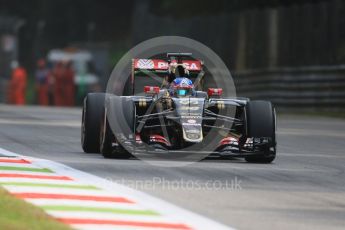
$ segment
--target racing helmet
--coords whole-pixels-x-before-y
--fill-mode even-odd
[[[190,96],[193,95],[194,90],[194,86],[192,81],[189,79],[184,77],[182,78],[178,78],[174,79],[171,85],[171,87],[173,95],[180,97]]]
[[[179,63],[173,62],[169,64],[169,68],[168,70],[170,75],[174,78],[179,78],[185,77],[189,75],[189,72],[186,65],[182,63]]]

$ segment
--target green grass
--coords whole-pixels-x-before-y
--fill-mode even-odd
[[[24,201],[16,198],[10,195],[10,194],[0,187],[0,229],[13,230],[25,230],[29,229],[36,230],[42,229],[59,230],[64,230],[71,229],[70,227],[59,222],[54,219],[45,213],[43,210]]]

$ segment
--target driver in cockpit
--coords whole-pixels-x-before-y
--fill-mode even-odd
[[[174,96],[181,97],[190,96],[194,95],[194,86],[192,80],[188,79],[189,73],[189,72],[184,64],[171,63],[169,67],[169,74],[167,77],[167,86],[170,96]]]
[[[189,74],[189,72],[186,67],[185,64],[171,63],[170,62],[169,69],[169,73],[167,79],[167,80],[169,84],[173,82],[176,78],[181,78],[185,77],[188,78]]]
[[[162,88],[170,88],[171,83],[177,78],[186,77],[188,78],[189,74],[189,72],[184,64],[178,64],[175,62],[169,64],[168,74],[164,79],[162,86]]]

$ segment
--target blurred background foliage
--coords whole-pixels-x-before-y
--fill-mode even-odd
[[[44,56],[50,49],[58,47],[64,47],[76,42],[109,42],[116,43],[121,42],[124,50],[138,41],[132,39],[136,32],[133,28],[136,21],[146,20],[145,15],[136,16],[135,12],[138,4],[146,4],[148,9],[147,13],[154,16],[168,18],[175,20],[186,20],[197,17],[210,17],[217,16],[221,14],[229,14],[252,9],[260,9],[276,7],[287,7],[295,5],[310,4],[322,2],[322,0],[263,0],[259,1],[253,0],[217,0],[213,1],[205,0],[186,0],[182,1],[164,0],[144,0],[140,1],[130,0],[123,1],[105,0],[60,0],[56,1],[52,0],[32,0],[28,1],[16,0],[0,0],[0,16],[8,16],[15,17],[24,21],[25,25],[21,27],[19,41],[20,46],[19,59],[28,66],[33,67],[33,57]],[[111,61],[114,61],[118,55],[118,44],[117,49],[114,54],[111,54]],[[147,38],[153,37],[149,35]]]

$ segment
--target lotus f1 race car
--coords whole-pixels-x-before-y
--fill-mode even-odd
[[[118,95],[102,93],[89,93],[84,100],[82,119],[82,134],[81,141],[84,152],[89,153],[101,152],[105,158],[129,158],[137,152],[143,151],[147,154],[155,154],[164,152],[164,156],[179,156],[202,153],[206,157],[218,156],[223,157],[243,157],[247,162],[270,163],[276,158],[276,117],[274,108],[269,101],[252,101],[247,98],[222,98],[223,88],[209,88],[203,90],[208,80],[203,78],[203,61],[194,59],[190,53],[168,53],[165,59],[133,59],[130,79],[126,85],[127,95]],[[147,85],[149,77],[152,73],[162,79],[162,84],[158,86],[154,81]]]

